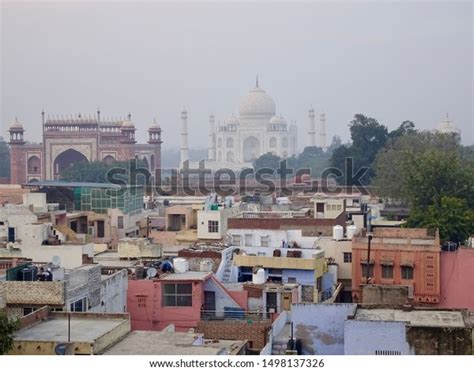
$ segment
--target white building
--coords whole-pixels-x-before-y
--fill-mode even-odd
[[[252,161],[266,153],[272,153],[282,158],[289,157],[297,153],[297,127],[293,124],[288,124],[285,118],[277,112],[275,102],[259,85],[257,77],[256,85],[240,102],[238,117],[234,115],[229,116],[223,123],[216,123],[213,114],[209,119],[209,144],[208,159],[206,163],[207,168],[215,170],[222,168],[237,170],[248,167],[252,167]],[[187,111],[183,110],[181,117],[182,121],[181,132],[181,168],[188,157]],[[197,167],[193,163],[192,168]]]

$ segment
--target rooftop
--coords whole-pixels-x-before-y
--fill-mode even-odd
[[[187,271],[189,272],[179,273],[171,273],[166,275],[160,276],[160,280],[169,281],[185,280],[198,281],[203,281],[207,279],[211,274],[210,272],[205,272]]]
[[[119,185],[110,183],[105,183],[83,182],[71,182],[55,180],[45,180],[43,181],[36,181],[23,184],[25,186],[29,186],[52,187],[64,187],[73,188],[77,187],[100,188],[107,188],[105,189],[114,188],[121,188],[123,185]],[[133,187],[142,187],[144,186],[137,185]],[[130,185],[126,187],[131,187]]]
[[[15,333],[15,341],[38,341],[63,342],[68,342],[68,319],[65,315],[64,317],[49,317],[47,320],[22,329]],[[121,318],[92,318],[71,316],[71,341],[76,342],[93,342],[98,338],[104,335],[123,323],[127,319]]]
[[[385,321],[406,322],[410,325],[416,327],[451,327],[462,328],[466,327],[462,311],[440,310],[428,310],[416,309],[407,311],[400,309],[360,309],[358,308],[355,315],[355,320],[372,321]]]
[[[246,342],[237,340],[212,340],[200,339],[203,335],[191,333],[175,332],[139,331],[133,331],[122,340],[103,353],[107,355],[207,355],[232,354],[237,354]]]

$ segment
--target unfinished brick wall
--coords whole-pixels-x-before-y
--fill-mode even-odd
[[[271,327],[271,321],[268,320],[249,323],[242,320],[226,320],[222,321],[200,321],[196,329],[196,332],[203,333],[205,338],[212,339],[235,340],[249,340],[249,348],[251,348],[259,350],[263,348],[267,342],[267,334]]]
[[[460,328],[448,327],[444,328],[428,327],[409,327],[407,330],[407,339],[411,347],[414,347],[416,355],[471,355],[473,351],[472,336],[472,328]]]
[[[65,295],[64,282],[60,281],[47,282],[33,281],[5,281],[0,283],[0,287],[3,287],[5,293],[5,297],[7,305],[29,305],[33,306],[46,305],[64,305]]]

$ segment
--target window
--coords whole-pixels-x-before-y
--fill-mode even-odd
[[[117,219],[117,228],[119,229],[123,229],[124,227],[124,223],[123,216],[118,216]]]
[[[216,221],[209,220],[208,223],[208,232],[211,233],[217,233],[219,230],[219,223],[220,222]]]
[[[344,252],[343,255],[343,259],[344,263],[351,263],[352,261],[352,252]]]
[[[70,304],[70,311],[73,312],[86,312],[87,310],[87,300],[86,298],[82,298]]]
[[[178,307],[188,306],[192,306],[192,284],[177,284],[173,283],[171,284],[164,284],[163,297],[163,306]]]
[[[269,237],[267,236],[262,236],[261,239],[261,246],[264,247],[268,247],[269,245]]]
[[[98,221],[97,222],[97,237],[99,238],[103,238],[105,235],[104,225],[104,221],[102,220]]]
[[[259,256],[266,256],[266,253],[264,252],[260,252],[260,251],[256,254]]]
[[[29,307],[24,307],[23,310],[23,316],[25,316],[35,311],[36,309],[37,308]]]
[[[146,303],[147,297],[145,296],[137,296],[137,307],[140,308],[146,308]]]
[[[250,234],[246,234],[245,237],[245,246],[252,246],[252,235]]]
[[[412,280],[413,278],[413,267],[409,266],[401,266],[401,278],[407,280]]]
[[[241,246],[241,236],[239,235],[232,235],[232,237],[233,245],[237,246]]]
[[[362,276],[365,277],[373,277],[373,270],[374,266],[372,262],[369,266],[369,270],[368,271],[369,275],[367,275],[367,265],[368,264],[364,263],[362,265],[361,263],[362,271]]]
[[[297,283],[296,280],[296,278],[294,277],[288,277],[288,283]]]
[[[393,277],[393,265],[389,264],[383,264],[381,265],[382,273],[382,278],[387,279],[392,279]]]

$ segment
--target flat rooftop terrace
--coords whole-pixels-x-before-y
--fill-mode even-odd
[[[200,355],[237,354],[240,349],[245,345],[246,341],[230,340],[210,340],[202,339],[202,343],[198,338],[198,334],[179,332],[136,331],[132,331],[122,340],[104,352],[104,355]],[[197,342],[197,346],[192,344]]]
[[[15,337],[15,341],[43,341],[64,342],[68,342],[68,320],[66,316],[65,318],[57,318],[49,319],[43,322],[37,323],[16,332]],[[128,320],[120,318],[106,318],[101,319],[91,318],[77,318],[71,317],[71,342],[87,342],[92,343],[97,339]]]
[[[449,327],[462,328],[466,327],[462,312],[460,311],[424,310],[414,310],[406,311],[399,309],[357,309],[355,316],[355,320],[374,321],[388,321],[407,322],[410,326],[419,327]]]

